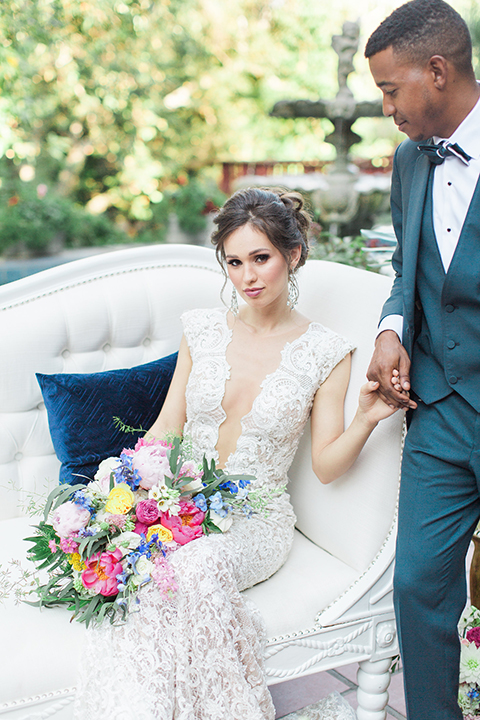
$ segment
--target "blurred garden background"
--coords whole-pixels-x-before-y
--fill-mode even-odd
[[[334,148],[324,141],[333,128],[329,120],[317,118],[283,119],[268,116],[278,100],[333,98],[337,90],[337,56],[331,46],[331,35],[341,32],[343,21],[360,19],[361,37],[349,83],[355,97],[367,100],[379,97],[363,57],[364,41],[386,15],[402,2],[361,0],[11,0],[2,4],[0,24],[0,256],[4,258],[51,254],[63,249],[127,243],[163,243],[174,226],[194,238],[206,227],[208,214],[224,200],[226,168],[266,164],[293,173],[309,164],[321,169],[334,157]],[[361,117],[353,127],[363,138],[352,150],[358,162],[375,170],[387,167],[395,147],[401,139],[390,119]],[[480,56],[480,14],[476,0],[450,0],[472,26],[477,70]]]

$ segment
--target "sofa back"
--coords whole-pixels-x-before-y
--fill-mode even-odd
[[[47,414],[34,373],[97,372],[145,363],[177,351],[182,331],[179,316],[189,308],[218,306],[224,279],[211,249],[182,245],[165,245],[134,248],[100,255],[57,267],[0,288],[0,520],[23,514],[25,502],[37,492],[42,498],[58,481],[59,462],[54,453],[48,427]],[[365,569],[382,544],[394,519],[397,490],[401,418],[395,417],[378,426],[354,468],[332,486],[322,486],[312,473],[307,433],[291,471],[291,492],[300,530],[327,551],[359,570]],[[373,344],[379,310],[391,284],[387,278],[333,263],[310,261],[300,274],[300,311],[351,339],[357,345],[346,403],[347,422],[353,416]]]

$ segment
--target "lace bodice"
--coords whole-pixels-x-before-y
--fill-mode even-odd
[[[255,476],[257,484],[270,486],[286,482],[288,472],[310,413],[315,393],[341,359],[354,347],[342,337],[318,323],[312,322],[304,333],[284,346],[279,366],[264,379],[250,412],[242,418],[242,432],[238,440],[236,449],[228,458],[225,469],[229,473],[247,473]],[[187,386],[187,420],[184,433],[191,438],[200,457],[205,451],[209,458],[219,460],[216,448],[220,426],[226,417],[222,404],[226,383],[230,376],[230,368],[226,358],[226,351],[232,337],[232,331],[227,325],[227,309],[200,309],[184,313],[182,320],[193,363]]]

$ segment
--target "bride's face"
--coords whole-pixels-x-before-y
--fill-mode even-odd
[[[271,243],[266,235],[247,224],[233,232],[224,243],[224,249],[229,277],[240,296],[252,307],[263,308],[274,302],[286,302],[288,294],[288,265],[282,253]],[[292,257],[292,265],[299,261],[294,250]],[[298,254],[300,254],[300,247],[298,247]]]

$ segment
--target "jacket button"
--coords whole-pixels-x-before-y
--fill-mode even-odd
[[[458,380],[457,376],[452,375],[452,376],[449,377],[449,383],[452,384],[456,384]]]
[[[452,349],[456,346],[456,342],[452,340],[449,340],[447,343],[447,348]]]
[[[446,312],[451,313],[455,310],[454,306],[450,304],[448,304],[445,306]]]

